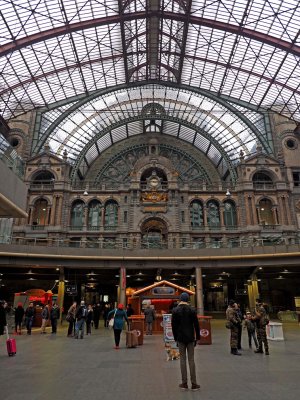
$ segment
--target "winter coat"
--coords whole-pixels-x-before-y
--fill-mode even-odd
[[[4,335],[4,329],[7,324],[6,317],[6,311],[4,307],[2,306],[4,305],[0,305],[0,335]]]
[[[76,313],[76,318],[79,320],[83,319],[86,320],[88,312],[86,307],[85,305],[81,305],[78,309]]]
[[[181,302],[177,307],[173,309],[172,314],[172,328],[173,334],[175,341],[187,344],[195,341],[195,337],[196,335],[196,340],[200,340],[200,331],[199,322],[197,316],[196,310],[194,309],[185,302]]]
[[[60,310],[58,306],[53,306],[50,312],[50,318],[54,320],[55,319],[59,319],[60,315]]]
[[[42,319],[47,320],[49,319],[49,309],[47,307],[43,307],[45,308],[43,309],[41,315]]]
[[[145,322],[148,323],[152,323],[155,319],[155,313],[154,309],[150,308],[146,308],[144,311],[145,318]]]
[[[19,321],[21,322],[25,313],[25,311],[23,307],[22,306],[18,306],[15,310],[15,320],[16,322]]]
[[[107,319],[109,320],[114,317],[114,329],[121,330],[123,329],[124,320],[126,320],[127,324],[128,324],[127,312],[121,309],[114,309],[109,312],[108,315]],[[116,314],[114,313],[116,312]],[[115,317],[114,315],[115,314]]]

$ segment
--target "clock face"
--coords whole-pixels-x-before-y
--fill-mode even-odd
[[[152,177],[149,181],[150,186],[154,188],[158,186],[159,182],[158,178]]]

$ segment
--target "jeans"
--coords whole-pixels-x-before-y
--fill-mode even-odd
[[[78,320],[75,325],[75,338],[78,338],[79,334],[79,331],[81,331],[80,337],[83,338],[84,335],[84,331],[85,321],[82,317],[82,319]]]
[[[31,334],[31,332],[33,321],[33,317],[26,317],[25,322],[26,320],[26,325],[27,333],[30,334]]]
[[[248,333],[249,347],[252,347],[252,337],[254,341],[256,347],[258,348],[258,340],[257,342],[255,331],[248,331],[250,330],[247,331]]]
[[[56,333],[57,331],[57,319],[55,318],[56,319],[51,319],[52,333]]]
[[[179,351],[180,355],[180,364],[182,379],[182,383],[187,383],[187,363],[186,354],[187,352],[189,366],[191,383],[193,384],[197,384],[196,377],[196,372],[194,358],[194,342],[188,343],[188,344],[180,342],[178,342]]]
[[[153,322],[146,322],[146,334],[150,334],[151,336],[152,332],[152,328]]]

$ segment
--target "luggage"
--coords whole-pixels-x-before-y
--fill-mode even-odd
[[[9,336],[8,329],[6,326],[6,332],[7,338],[6,342],[7,348],[8,356],[12,356],[16,355],[16,340],[14,339],[10,339]]]
[[[137,333],[134,329],[133,331],[127,331],[126,334],[126,344],[127,348],[133,348],[138,346],[138,338]]]

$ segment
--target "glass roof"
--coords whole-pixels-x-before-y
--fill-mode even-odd
[[[96,90],[139,82],[164,82],[186,85],[212,92],[224,99],[249,103],[260,109],[273,110],[300,122],[300,59],[300,2],[295,0],[237,0],[152,0],[31,0],[0,0],[0,109],[3,117],[7,119],[27,111],[78,96],[87,97]],[[220,123],[216,121],[212,123],[215,127]]]
[[[218,102],[218,98],[213,99],[196,92],[155,84],[148,84],[143,86],[120,89],[86,101],[81,101],[62,106],[42,114],[37,144],[33,151],[36,155],[40,151],[47,140],[53,152],[60,156],[67,150],[70,162],[80,164],[81,173],[87,170],[94,160],[108,147],[119,141],[138,134],[143,134],[146,130],[142,121],[147,126],[153,119],[161,128],[161,133],[177,137],[192,144],[209,157],[223,176],[227,171],[230,163],[234,164],[239,158],[240,149],[246,156],[254,152],[259,140],[267,153],[272,153],[272,149],[264,123],[264,115],[235,104],[227,103],[227,107]]]

